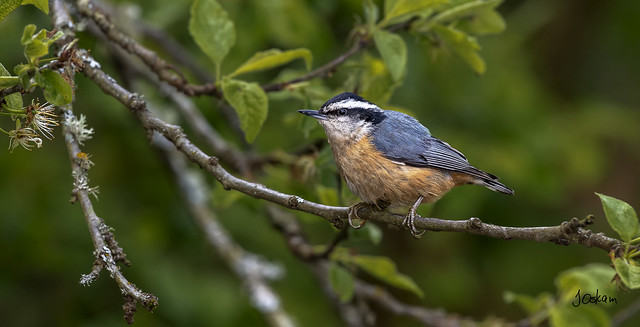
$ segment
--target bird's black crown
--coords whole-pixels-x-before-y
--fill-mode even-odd
[[[337,95],[333,97],[326,102],[322,106],[323,108],[335,103],[341,102],[347,100],[352,100],[370,104],[372,104],[368,101],[367,101],[363,98],[362,97],[350,92],[346,92]]]

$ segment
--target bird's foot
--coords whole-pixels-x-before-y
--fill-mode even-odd
[[[358,216],[357,211],[361,208],[369,205],[363,202],[360,202],[350,207],[348,213],[348,219],[349,225],[355,229],[358,229],[363,227],[366,223],[366,219],[363,219]],[[353,220],[358,220],[361,222],[357,225],[354,224]]]
[[[416,211],[418,207],[421,203],[424,198],[421,195],[418,199],[410,209],[408,213],[402,223],[403,227],[407,229],[411,232],[412,236],[417,239],[422,237],[426,232],[426,230],[419,230],[415,227],[415,223]]]

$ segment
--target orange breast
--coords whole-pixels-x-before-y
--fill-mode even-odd
[[[420,196],[424,197],[423,203],[434,202],[455,186],[459,185],[448,171],[438,169],[413,167],[394,162],[383,157],[371,142],[365,137],[351,145],[335,146],[332,141],[332,148],[338,168],[352,192],[362,198],[364,202],[373,204],[380,200],[385,201],[397,206],[412,206]]]

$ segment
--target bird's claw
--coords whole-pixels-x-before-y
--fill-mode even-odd
[[[404,219],[402,224],[405,229],[409,229],[409,230],[414,238],[418,239],[422,237],[426,232],[426,230],[420,230],[415,227],[415,213],[410,212]]]
[[[357,212],[361,207],[366,206],[366,204],[362,202],[361,202],[350,207],[348,213],[348,221],[350,226],[355,229],[359,229],[363,227],[366,223],[366,219],[363,219],[358,216]],[[361,221],[361,223],[357,225],[354,224],[353,220],[354,218]]]
[[[402,223],[403,227],[409,230],[414,238],[418,239],[422,237],[426,232],[426,230],[420,230],[415,227],[415,220],[417,207],[422,203],[423,197],[421,196],[414,204],[410,209],[408,213]]]
[[[415,220],[417,207],[422,203],[423,197],[420,197],[410,209],[409,213],[405,217],[402,223],[403,227],[409,230],[413,237],[417,239],[422,237],[426,232],[426,230],[420,230],[415,227]],[[359,229],[363,227],[366,223],[366,219],[360,218],[357,213],[359,209],[367,205],[367,203],[361,202],[350,207],[348,213],[348,221],[350,226],[355,229]],[[362,222],[356,225],[354,222],[354,220],[359,220]]]

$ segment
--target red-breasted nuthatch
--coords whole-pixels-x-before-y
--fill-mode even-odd
[[[374,205],[381,209],[391,206],[411,207],[402,225],[410,230],[414,237],[420,237],[426,231],[418,231],[414,224],[417,207],[422,203],[429,203],[437,200],[454,187],[466,184],[482,185],[493,191],[511,195],[514,191],[498,181],[498,177],[471,166],[463,154],[446,143],[432,136],[428,129],[411,116],[395,111],[385,110],[353,93],[342,93],[330,99],[318,110],[299,110],[299,112],[317,119],[325,131],[338,169],[352,192],[364,201],[351,207],[349,213],[349,221],[352,227],[357,228],[361,226],[354,226],[351,216],[357,217],[357,209],[363,205]]]

